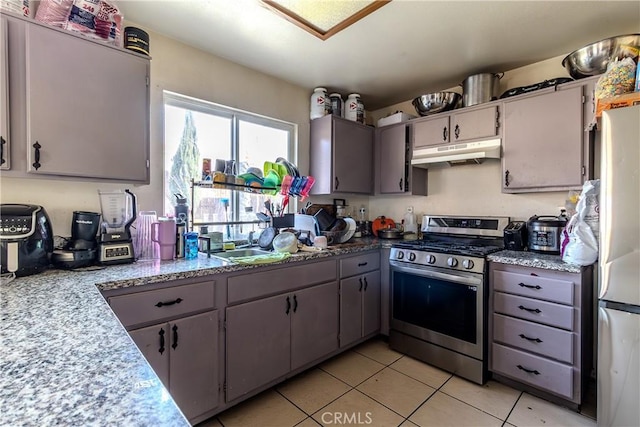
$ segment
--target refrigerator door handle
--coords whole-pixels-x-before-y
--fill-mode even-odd
[[[609,309],[630,313],[636,314],[640,314],[640,306],[633,305],[616,302],[615,301],[599,300],[599,307]]]

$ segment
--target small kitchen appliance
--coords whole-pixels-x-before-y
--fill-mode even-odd
[[[97,256],[97,235],[100,225],[100,219],[101,215],[99,213],[80,211],[74,211],[72,217],[71,232],[71,236],[69,240],[62,249],[58,249],[54,250],[51,258],[53,264],[57,267],[71,269],[85,267],[95,263]]]
[[[567,218],[560,216],[539,216],[535,215],[530,217],[527,223],[528,235],[528,247],[530,251],[549,254],[560,254],[560,246],[561,234],[567,223]]]
[[[136,212],[136,198],[134,194],[127,189],[123,190],[110,191],[99,191],[103,222],[98,249],[98,262],[105,265],[127,263],[133,262],[135,258],[130,230],[131,226],[137,217]]]
[[[482,385],[488,378],[487,318],[488,292],[488,268],[487,255],[503,249],[503,231],[509,222],[509,218],[499,217],[433,216],[425,215],[422,220],[422,239],[409,241],[404,240],[393,244],[389,256],[391,285],[390,292],[391,306],[389,341],[391,348]]]
[[[523,251],[527,248],[527,244],[528,236],[527,231],[526,222],[522,221],[511,221],[504,230],[504,243],[505,249],[509,250],[518,251]]]
[[[40,272],[49,267],[51,254],[53,250],[53,235],[51,223],[44,207],[36,205],[24,204],[0,204],[0,256],[2,273],[13,273],[17,276],[26,276]]]

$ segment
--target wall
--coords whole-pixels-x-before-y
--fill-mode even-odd
[[[381,197],[371,198],[369,202],[370,220],[382,214],[401,221],[408,206],[413,206],[417,215],[430,214],[447,214],[493,216],[508,216],[514,219],[525,220],[534,214],[543,215],[554,215],[559,213],[559,207],[564,205],[567,192],[557,192],[518,194],[501,194],[501,185],[502,173],[500,161],[490,159],[479,165],[468,165],[449,167],[430,168],[428,174],[428,197]],[[512,88],[528,85],[557,77],[565,77],[569,75],[561,64],[564,55],[506,72],[500,82],[500,93]],[[410,100],[367,113],[374,124],[380,118],[401,110],[413,115],[418,115]],[[442,90],[462,92],[462,88],[456,87]]]
[[[291,122],[298,124],[299,149],[297,163],[302,172],[308,171],[309,133],[309,99],[310,89],[299,87],[206,53],[148,30],[150,34],[151,56],[151,185],[133,187],[132,191],[138,196],[139,210],[162,210],[163,116],[162,90],[167,90]],[[556,214],[558,206],[564,205],[565,192],[516,195],[502,194],[500,190],[501,169],[499,161],[492,160],[480,165],[457,166],[453,168],[433,169],[429,170],[429,197],[382,197],[344,196],[354,217],[361,206],[367,207],[370,220],[381,214],[400,220],[407,206],[413,206],[417,214],[504,215],[523,220],[534,214]],[[27,179],[1,178],[0,183],[0,203],[31,203],[44,205],[52,218],[55,233],[64,236],[69,234],[72,210],[100,211],[97,189],[131,188],[127,184],[65,181],[50,179]],[[555,77],[567,75],[561,64],[561,56],[507,72],[501,81],[501,91]],[[415,113],[411,100],[367,113],[372,123],[396,110]],[[315,197],[310,200],[315,203],[331,203],[333,198]]]
[[[73,210],[87,210],[101,212],[97,189],[110,189],[129,188],[138,196],[138,210],[155,210],[162,214],[163,174],[163,89],[298,124],[299,153],[297,163],[302,171],[308,171],[309,133],[309,89],[296,86],[209,54],[147,30],[150,34],[151,64],[151,113],[150,128],[151,150],[151,176],[150,185],[132,187],[127,184],[67,181],[52,179],[22,179],[2,177],[0,181],[0,203],[30,203],[43,205],[51,217],[55,235],[68,236],[70,232],[71,217]],[[129,25],[141,26],[131,23],[125,23]]]

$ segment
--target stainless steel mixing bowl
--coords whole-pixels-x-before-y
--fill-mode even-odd
[[[451,110],[457,107],[462,97],[461,94],[454,92],[437,92],[419,96],[412,101],[413,104],[418,114],[422,116],[425,116],[437,113]]]
[[[563,59],[562,64],[567,70],[572,78],[579,79],[606,73],[608,62],[626,57],[633,57],[637,55],[637,49],[632,49],[640,47],[640,34],[629,34],[612,37],[590,44],[569,54]]]

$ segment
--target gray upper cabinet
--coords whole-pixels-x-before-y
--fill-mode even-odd
[[[316,180],[310,194],[328,194],[341,193],[372,194],[374,178],[373,173],[374,129],[365,125],[331,115],[328,115],[311,121],[310,158],[310,173]]]
[[[560,88],[556,91],[551,90],[541,94],[537,94],[504,102],[503,168],[502,187],[503,192],[512,193],[536,191],[555,191],[580,188],[586,178],[586,169],[583,144],[585,136],[583,116],[583,86],[573,86],[569,88]]]
[[[8,50],[12,161],[11,174],[17,176],[50,175],[140,183],[149,183],[149,81],[150,59],[112,46],[92,41],[77,35],[32,21],[11,16],[3,17],[3,23],[9,23],[6,39]]]
[[[412,153],[409,136],[409,126],[405,123],[377,128],[375,141],[376,147],[376,194],[400,194],[427,195],[427,170],[420,168],[414,168],[410,166],[410,162]]]
[[[500,118],[498,105],[494,104],[487,106],[466,108],[446,113],[440,113],[428,118],[417,119],[411,122],[413,147],[415,149],[425,148],[430,146],[496,137],[500,134]]]
[[[8,90],[9,86],[8,79],[8,26],[5,18],[1,16],[0,21],[0,169],[5,170],[10,168],[9,121],[9,101]]]

